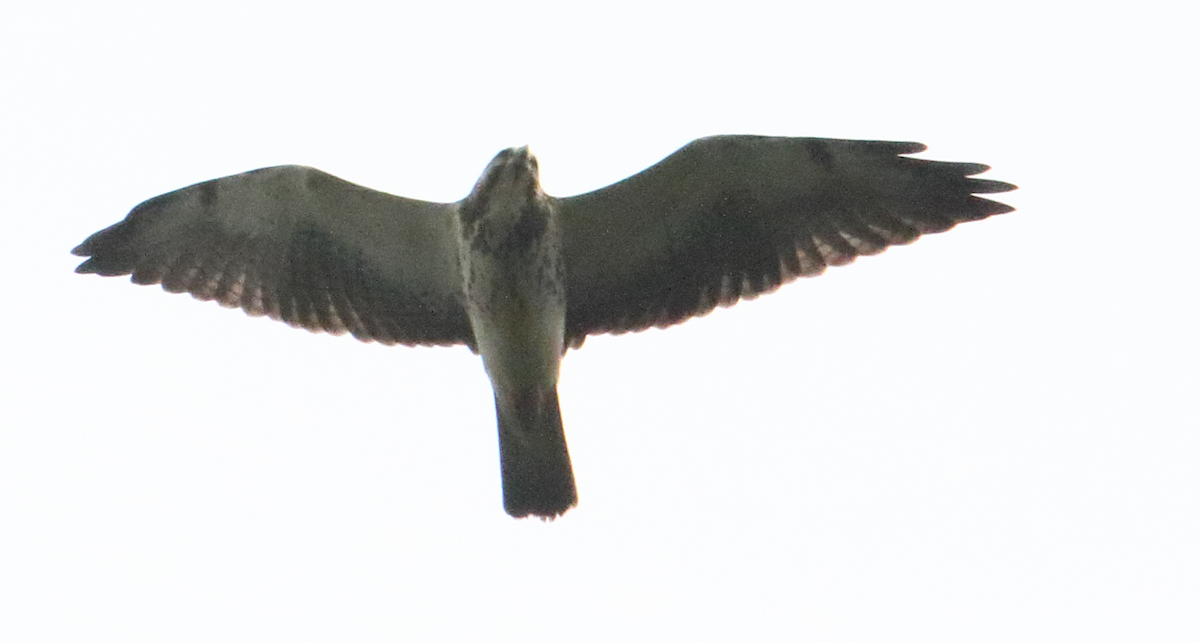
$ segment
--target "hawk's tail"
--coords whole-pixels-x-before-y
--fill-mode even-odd
[[[535,516],[552,519],[562,514],[577,503],[576,489],[559,408],[557,391],[552,389],[547,392],[532,391],[512,396],[508,404],[503,404],[500,395],[496,397],[504,504],[506,512],[515,517]]]

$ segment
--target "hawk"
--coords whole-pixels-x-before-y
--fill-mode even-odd
[[[920,143],[749,136],[716,136],[695,140],[646,170],[601,189],[564,199],[546,195],[540,186],[537,161],[524,146],[496,154],[468,196],[457,203],[432,203],[371,190],[306,166],[270,167],[200,183],[144,201],[120,222],[90,236],[72,252],[87,258],[75,272],[130,276],[135,284],[152,284],[307,329],[392,345],[465,345],[480,355],[495,392],[504,507],[513,517],[555,518],[577,504],[576,489],[558,404],[559,363],[567,348],[580,346],[588,335],[665,327],[776,289],[783,284],[955,225],[1014,210],[1010,206],[974,195],[1015,190],[1013,184],[971,177],[988,169],[986,165],[925,160],[905,156],[927,149]]]

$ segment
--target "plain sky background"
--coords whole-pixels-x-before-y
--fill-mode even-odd
[[[1196,60],[1193,10],[1181,2],[915,2],[894,3],[484,3],[41,2],[8,7],[0,31],[0,200],[3,219],[3,424],[0,434],[0,641],[834,641],[1195,641],[1200,635],[1200,430],[1197,408]],[[645,168],[695,137],[737,133],[924,141],[928,158],[986,163],[1021,190],[999,197],[1019,210],[884,253],[672,329],[593,339],[565,359],[560,394],[582,502],[557,522],[512,521],[501,509],[493,400],[479,360],[466,349],[389,348],[309,333],[119,279],[73,275],[72,247],[146,198],[209,178],[281,163],[307,164],[374,188],[425,200],[459,200],[499,148],[528,143],[540,158],[545,189],[560,197],[597,188]]]

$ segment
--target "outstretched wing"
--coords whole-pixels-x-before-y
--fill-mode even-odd
[[[594,192],[558,200],[563,226],[568,303],[567,339],[577,347],[589,333],[633,331],[672,324],[774,289],[796,278],[820,274],[827,266],[844,265],[860,255],[877,254],[892,245],[911,243],[922,234],[946,231],[959,222],[977,220],[1014,209],[972,194],[1003,192],[1016,187],[1002,182],[967,177],[988,170],[986,165],[929,161],[901,156],[926,149],[918,143],[745,136],[718,136],[696,140],[647,170]]]
[[[459,298],[455,234],[452,228],[453,206],[401,198],[355,185],[313,168],[281,165],[204,182],[150,199],[134,208],[124,220],[91,236],[72,252],[88,258],[75,271],[109,276],[130,274],[137,284],[161,284],[167,292],[189,292],[197,298],[243,309],[252,316],[265,315],[298,327],[338,334],[349,332],[361,340],[385,343],[428,344],[473,343],[471,330]]]

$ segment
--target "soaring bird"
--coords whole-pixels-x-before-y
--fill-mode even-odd
[[[905,156],[925,150],[920,143],[749,136],[715,136],[695,140],[648,169],[607,187],[567,198],[548,197],[540,187],[537,161],[524,146],[497,153],[467,197],[453,204],[419,201],[368,189],[306,166],[271,167],[199,183],[142,202],[122,221],[90,236],[72,252],[87,258],[75,272],[130,276],[136,284],[153,284],[305,328],[385,344],[464,345],[480,355],[493,387],[497,415],[504,508],[511,516],[553,519],[577,504],[577,494],[558,404],[559,363],[568,347],[580,347],[588,335],[665,327],[772,290],[784,284],[956,225],[1011,211],[1012,207],[974,195],[1015,190],[1013,184],[970,177],[988,170],[986,165],[925,160]]]

